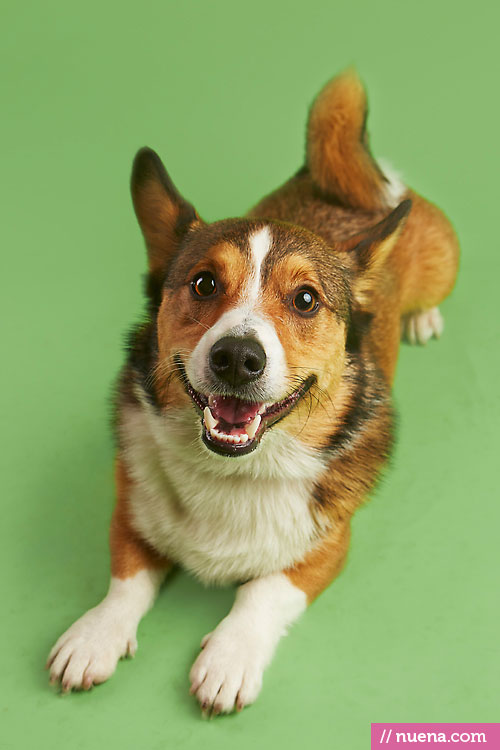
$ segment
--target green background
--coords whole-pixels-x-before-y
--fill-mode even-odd
[[[498,418],[498,84],[498,14],[492,3],[422,2],[219,2],[72,3],[49,0],[43,3],[3,2],[1,157],[2,307],[2,542],[0,747],[5,748],[253,748],[368,748],[370,721],[498,721]],[[394,463],[372,502],[356,515],[349,564],[340,579],[319,599],[280,646],[257,704],[240,715],[204,722],[188,692],[188,671],[201,639],[229,610],[233,591],[206,589],[183,573],[175,576],[139,629],[139,654],[131,663],[121,663],[111,681],[89,693],[61,697],[48,686],[43,666],[49,648],[66,627],[105,593],[108,573],[107,528],[113,501],[113,447],[108,424],[111,385],[122,359],[123,334],[142,309],[140,277],[145,267],[144,252],[128,194],[129,169],[136,149],[147,143],[160,153],[178,186],[207,220],[240,214],[302,164],[305,113],[314,95],[328,78],[349,64],[356,64],[369,90],[371,143],[375,155],[388,157],[415,189],[444,208],[457,228],[463,251],[459,284],[442,308],[446,321],[445,337],[423,349],[403,346],[394,394],[402,417]]]

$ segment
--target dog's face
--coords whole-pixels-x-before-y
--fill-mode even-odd
[[[333,252],[319,237],[303,229],[278,223],[250,220],[227,220],[208,225],[201,221],[192,207],[179,196],[155,153],[144,149],[136,158],[132,180],[132,191],[136,212],[146,240],[150,266],[149,289],[156,318],[158,361],[155,371],[156,392],[161,408],[188,405],[201,427],[200,436],[208,450],[227,456],[240,457],[254,450],[271,427],[279,421],[281,429],[299,435],[315,403],[332,403],[345,367],[346,341],[351,321],[354,294],[352,265],[345,255]],[[365,246],[373,255],[372,242],[364,239]]]
[[[182,248],[168,269],[157,320],[160,361],[176,365],[184,381],[188,395],[203,414],[203,440],[209,449],[225,455],[240,456],[254,450],[269,427],[300,408],[300,403],[311,389],[329,392],[342,369],[348,318],[348,289],[341,267],[324,267],[325,249],[313,235],[274,224],[246,221],[228,221],[194,228],[186,235]]]

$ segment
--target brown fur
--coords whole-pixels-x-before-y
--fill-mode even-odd
[[[141,570],[146,569],[168,570],[171,564],[165,557],[160,555],[141,538],[134,529],[131,523],[128,505],[129,492],[132,481],[127,472],[122,461],[118,459],[116,466],[116,479],[117,499],[111,522],[110,535],[111,565],[111,573],[113,577],[124,579],[132,576]]]
[[[291,582],[306,593],[309,604],[325,589],[325,582],[329,582],[340,573],[345,562],[349,545],[350,533],[349,521],[337,521],[337,522],[323,538],[318,546],[307,555],[305,559],[290,569],[284,571]]]
[[[458,270],[459,254],[459,245],[452,226],[440,209],[412,191],[408,191],[412,202],[412,210],[397,246],[391,256],[391,262],[395,273],[399,280],[399,295],[398,300],[399,310],[402,315],[431,308],[438,305],[452,290]]]
[[[386,179],[370,154],[365,127],[366,113],[366,96],[362,85],[354,71],[350,70],[335,78],[324,87],[314,103],[309,116],[307,146],[307,163],[315,184],[329,195],[334,195],[344,205],[363,210],[372,211],[388,209],[389,205],[384,193]]]

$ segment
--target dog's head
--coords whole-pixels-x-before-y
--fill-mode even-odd
[[[315,401],[331,401],[342,380],[354,306],[365,298],[370,284],[391,249],[400,224],[410,209],[404,203],[372,231],[332,250],[321,238],[302,228],[277,222],[237,219],[204,224],[192,206],[180,196],[155,152],[143,148],[135,159],[132,177],[132,194],[136,213],[147,244],[149,266],[148,291],[152,316],[156,316],[156,341],[158,356],[154,372],[156,397],[161,409],[188,405],[199,424],[201,438],[208,449],[224,456],[240,457],[256,449],[268,429],[279,421],[283,429],[296,434],[300,432]]]

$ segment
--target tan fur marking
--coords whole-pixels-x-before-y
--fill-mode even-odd
[[[313,373],[317,379],[309,394],[298,404],[279,427],[314,448],[324,445],[332,431],[347,395],[340,385],[345,362],[346,323],[334,312],[328,309],[327,300],[320,296],[321,307],[317,314],[310,318],[303,318],[282,302],[301,286],[313,287],[322,295],[322,286],[310,261],[300,255],[291,254],[275,265],[266,286],[262,301],[262,312],[274,325],[285,352],[288,370],[289,393],[295,390],[301,381]]]
[[[138,535],[131,525],[128,504],[128,497],[131,480],[122,462],[118,457],[116,465],[116,477],[117,499],[111,522],[110,535],[111,563],[111,573],[113,577],[123,579],[130,577],[144,569],[167,569],[172,566],[168,559],[160,555],[144,541]]]
[[[159,365],[155,374],[156,393],[159,403],[164,407],[173,404],[191,402],[178,378],[172,376],[175,367],[173,358],[176,353],[180,353],[181,359],[186,362],[187,354],[192,352],[201,338],[230,307],[238,303],[248,272],[248,266],[240,250],[229,242],[223,242],[215,245],[207,252],[203,259],[190,269],[186,283],[177,291],[167,291],[164,295],[158,315],[158,327]],[[192,295],[189,284],[190,279],[203,269],[212,272],[216,278],[220,291],[219,295],[212,300],[197,301]]]
[[[198,272],[204,270],[208,270],[214,273],[219,284],[223,298],[236,298],[241,290],[242,283],[247,279],[248,274],[251,270],[251,266],[247,263],[244,256],[238,247],[227,241],[218,243],[209,249],[202,259],[189,272],[189,280]],[[210,305],[206,305],[206,313],[210,312]]]
[[[369,296],[368,308],[375,312],[370,331],[371,344],[380,367],[391,383],[394,377],[399,348],[401,316],[416,311],[427,310],[437,305],[450,293],[455,281],[458,267],[459,247],[453,228],[442,211],[410,190],[409,195],[412,201],[412,208],[404,226],[382,267],[382,272],[372,279],[371,288],[365,288],[365,305]]]
[[[349,521],[339,521],[323,539],[320,544],[307,555],[304,560],[284,572],[291,582],[306,594],[308,603],[312,602],[331,582],[340,572],[345,561],[349,544],[350,532]]]
[[[397,245],[391,256],[393,268],[400,280],[400,290],[399,308],[402,315],[415,311],[426,310],[438,305],[452,290],[457,274],[459,258],[459,247],[457,238],[452,226],[442,211],[433,204],[410,190],[409,196],[412,200],[412,209]]]

